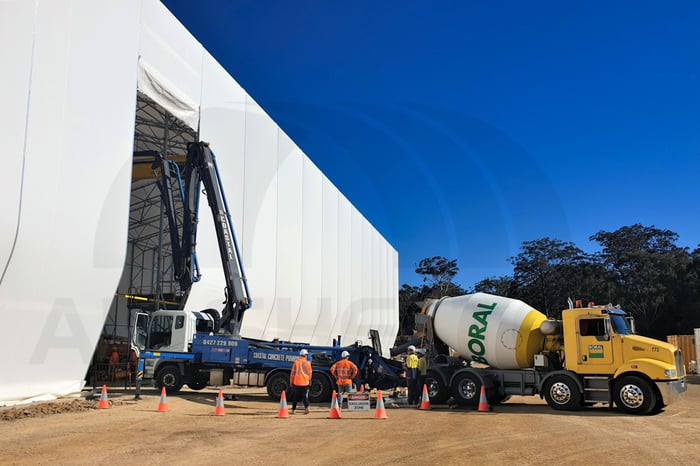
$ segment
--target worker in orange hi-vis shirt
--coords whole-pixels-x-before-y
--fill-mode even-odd
[[[343,351],[341,354],[341,359],[333,364],[330,369],[331,374],[335,377],[338,388],[337,392],[338,396],[338,406],[342,408],[344,396],[345,393],[349,394],[352,389],[353,380],[356,376],[358,372],[358,368],[353,362],[349,360],[349,355],[348,351]]]
[[[293,364],[290,374],[290,383],[292,390],[292,407],[291,414],[295,413],[298,401],[301,399],[305,409],[304,413],[309,414],[309,404],[308,395],[309,387],[312,375],[312,370],[311,363],[307,358],[308,353],[306,349],[302,349],[299,354],[300,356]]]
[[[117,366],[119,363],[120,357],[117,348],[113,346],[109,361],[109,376],[110,382],[114,382],[116,378],[116,374]]]

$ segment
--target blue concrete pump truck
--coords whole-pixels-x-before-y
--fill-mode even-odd
[[[370,330],[371,347],[358,342],[342,347],[340,335],[331,346],[315,346],[298,342],[266,341],[242,337],[240,333],[244,313],[252,306],[227,203],[214,155],[207,143],[189,143],[182,174],[178,165],[165,159],[156,151],[135,152],[135,159],[152,160],[153,169],[161,171],[159,185],[169,225],[175,275],[182,290],[188,290],[199,278],[195,249],[200,189],[203,185],[213,217],[226,284],[224,310],[209,309],[198,311],[161,309],[150,313],[137,313],[134,325],[132,345],[139,356],[137,375],[137,398],[143,380],[151,380],[158,389],[165,388],[168,393],[175,393],[185,385],[197,391],[209,385],[219,386],[231,383],[242,386],[266,387],[268,395],[276,401],[289,386],[289,372],[301,349],[306,347],[313,364],[313,373],[309,396],[310,402],[330,401],[334,383],[329,368],[346,350],[359,369],[356,382],[370,388],[389,390],[405,385],[400,362],[382,357],[378,332]],[[181,235],[173,199],[173,177],[177,180],[183,206]]]

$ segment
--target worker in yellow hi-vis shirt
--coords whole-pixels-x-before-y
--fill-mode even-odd
[[[418,380],[418,369],[419,361],[416,352],[415,346],[411,345],[407,349],[407,356],[405,362],[405,368],[408,396],[408,405],[415,407],[419,402],[419,391],[417,386]]]

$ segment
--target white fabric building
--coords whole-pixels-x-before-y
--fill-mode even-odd
[[[379,329],[385,353],[398,332],[398,254],[260,107],[157,0],[98,2],[91,0],[20,0],[0,3],[0,59],[5,70],[0,96],[5,108],[0,115],[4,168],[0,171],[2,219],[0,234],[0,327],[4,331],[0,346],[9,366],[0,384],[0,404],[51,398],[79,392],[105,323],[128,324],[130,312],[115,294],[129,292],[137,279],[126,270],[139,260],[143,263],[150,253],[139,251],[134,236],[147,229],[134,218],[135,193],[141,188],[132,178],[133,150],[165,144],[166,152],[195,137],[211,142],[221,172],[253,301],[243,323],[243,336],[266,339],[277,338],[327,345],[339,334],[345,343],[366,339],[369,329]],[[186,305],[188,309],[221,308],[224,284],[213,225],[204,205],[198,231],[198,253],[203,279],[193,285]],[[152,130],[145,116],[155,108],[180,129],[176,141],[170,144],[170,126]],[[147,275],[142,267],[140,281]]]

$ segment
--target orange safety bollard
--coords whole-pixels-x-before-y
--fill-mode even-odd
[[[427,384],[426,386],[424,383],[421,403],[419,407],[420,410],[430,410],[431,408],[428,391],[427,388]]]
[[[102,388],[100,399],[98,406],[98,409],[105,409],[110,408],[110,404],[108,400],[107,394],[107,390],[106,385],[103,385]]]
[[[382,393],[380,389],[378,393],[376,409],[374,418],[377,419],[388,419],[382,396]]]
[[[490,409],[487,400],[486,395],[485,388],[483,385],[481,386],[480,397],[478,407],[478,411],[481,412],[488,412]]]
[[[223,395],[222,390],[220,389],[216,400],[216,404],[214,414],[216,416],[223,416],[225,415],[225,411]]]
[[[160,401],[157,410],[159,412],[167,412],[168,410],[166,391],[165,387],[162,387]]]
[[[334,390],[332,394],[332,400],[329,415],[329,419],[339,419],[341,418],[337,398],[336,391]]]
[[[280,402],[280,406],[277,417],[280,418],[288,418],[289,416],[289,412],[286,399],[285,391],[282,391],[281,396]]]

